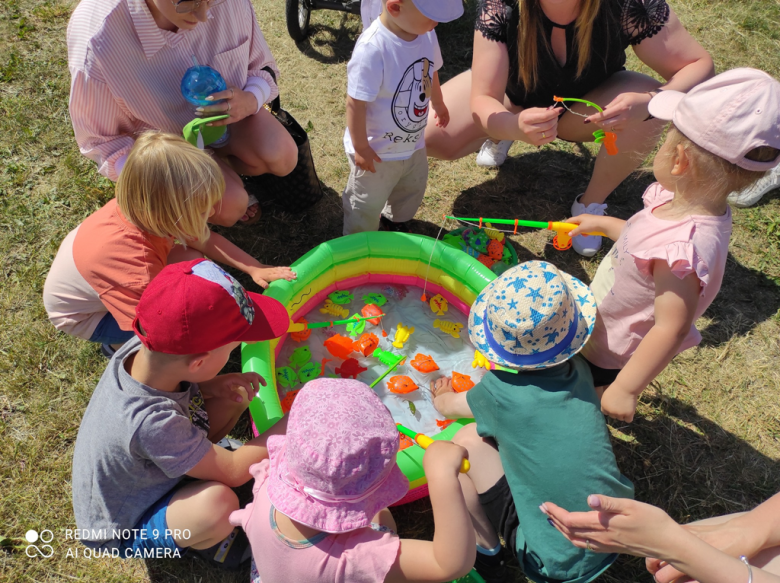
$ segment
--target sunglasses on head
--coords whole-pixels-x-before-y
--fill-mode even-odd
[[[175,12],[181,14],[195,12],[200,8],[201,4],[205,4],[207,9],[209,9],[225,1],[226,0],[180,0],[177,2],[171,0],[175,7]]]

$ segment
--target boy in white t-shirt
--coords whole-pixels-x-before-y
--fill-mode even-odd
[[[344,220],[344,235],[376,229],[382,224],[387,230],[406,230],[403,224],[412,219],[422,201],[427,183],[428,169],[424,138],[429,109],[433,108],[438,125],[445,128],[450,116],[443,100],[437,72],[442,65],[442,58],[434,28],[438,23],[455,20],[463,14],[462,0],[383,0],[382,14],[359,37],[348,67],[347,128],[344,138],[344,145],[350,161],[350,176],[343,194]]]

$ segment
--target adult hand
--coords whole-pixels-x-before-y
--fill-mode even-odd
[[[750,532],[734,523],[734,519],[718,524],[692,524],[684,525],[683,528],[715,548],[735,558],[745,555],[751,557],[761,549],[748,540]],[[648,571],[653,574],[657,583],[687,583],[693,580],[666,562],[656,558],[646,558],[646,566]]]
[[[375,163],[380,163],[383,161],[370,146],[366,144],[365,146],[355,146],[355,165],[359,168],[365,171],[376,172]]]
[[[255,283],[263,289],[267,288],[270,282],[280,279],[284,279],[288,281],[293,281],[297,278],[297,274],[289,267],[272,267],[264,266],[251,269],[247,272],[252,278]]]
[[[600,112],[590,116],[584,121],[587,123],[594,123],[598,126],[607,131],[620,131],[637,122],[641,122],[647,118],[648,114],[647,105],[652,97],[649,94],[628,92],[619,95]]]
[[[601,409],[604,414],[618,420],[624,421],[629,423],[633,421],[634,415],[637,407],[638,397],[632,393],[622,389],[613,382],[604,392],[601,398]]]
[[[227,399],[240,403],[254,399],[261,385],[266,386],[266,382],[264,378],[258,374],[253,372],[247,373],[232,373],[220,375],[209,381],[200,384],[200,389],[204,399],[218,398]]]
[[[215,93],[206,98],[207,100],[214,101],[225,100],[220,103],[216,103],[213,105],[198,107],[195,112],[202,117],[209,117],[221,114],[227,114],[231,116],[225,119],[209,123],[208,126],[222,126],[235,123],[247,117],[256,113],[258,108],[257,99],[253,93],[242,90],[236,87],[229,87],[227,90]]]
[[[557,138],[557,129],[559,116],[566,110],[555,108],[530,108],[522,110],[518,115],[518,128],[523,134],[522,140],[532,145],[539,146],[552,142]]]
[[[668,550],[673,547],[676,533],[683,530],[662,509],[630,499],[614,498],[601,495],[590,495],[587,504],[594,510],[589,512],[570,512],[550,502],[545,502],[540,508],[549,518],[552,525],[577,547],[601,553],[624,553],[642,557],[653,556],[668,556]]]

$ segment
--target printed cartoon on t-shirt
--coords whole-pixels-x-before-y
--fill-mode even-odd
[[[392,109],[393,119],[400,129],[408,133],[414,133],[426,127],[432,87],[433,62],[426,58],[421,58],[407,68],[399,84],[392,102]]]

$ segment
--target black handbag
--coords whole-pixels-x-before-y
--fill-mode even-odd
[[[298,151],[298,160],[295,168],[289,175],[281,177],[271,174],[265,174],[243,179],[250,193],[255,195],[259,200],[270,199],[277,205],[289,212],[296,213],[304,211],[319,201],[323,196],[323,191],[316,172],[307,133],[288,111],[281,107],[279,95],[271,103],[264,105],[287,130],[296,143]],[[268,67],[263,68],[276,80],[275,73]]]

